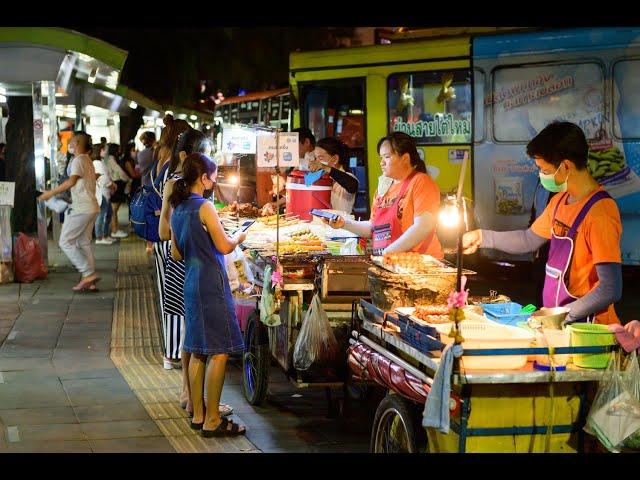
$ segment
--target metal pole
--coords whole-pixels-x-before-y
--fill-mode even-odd
[[[279,158],[279,138],[280,128],[278,127],[275,132],[276,136],[276,224],[277,228],[276,249],[276,258],[279,259],[279,217],[280,219],[278,202],[279,192],[280,171]]]
[[[57,187],[59,178],[59,170],[61,167],[58,163],[57,152],[58,154],[58,126],[56,112],[56,102],[55,98],[56,88],[56,84],[52,80],[47,82],[48,91],[47,94],[48,104],[49,140],[49,150],[50,168],[51,182],[50,189]],[[59,214],[52,212],[52,224],[53,239],[56,245],[60,237],[61,227]]]
[[[42,99],[42,82],[32,82],[32,89],[33,121],[34,145],[34,158],[35,164],[36,190],[41,191],[46,190],[44,151]],[[46,208],[43,202],[36,201],[38,236],[44,262],[48,266],[48,246],[47,237]]]

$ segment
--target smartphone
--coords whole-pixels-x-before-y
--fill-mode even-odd
[[[245,232],[247,231],[249,227],[255,223],[255,220],[247,220],[249,221],[245,221],[233,234],[234,235],[241,232]]]
[[[316,209],[312,209],[310,212],[311,215],[328,219],[330,221],[334,221],[340,216],[337,214],[333,213],[322,210]]]

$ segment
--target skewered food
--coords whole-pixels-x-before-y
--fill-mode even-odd
[[[449,315],[449,307],[446,305],[419,305],[415,307],[414,316],[428,323],[437,324],[447,323],[451,321]]]
[[[415,252],[405,252],[401,253],[392,253],[383,255],[380,264],[385,268],[396,273],[409,274],[416,274],[427,273],[435,268],[441,268],[445,265],[433,257]]]

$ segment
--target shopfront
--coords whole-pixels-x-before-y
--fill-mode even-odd
[[[73,86],[77,80],[109,88],[116,88],[127,53],[107,43],[72,31],[56,28],[11,28],[0,28],[0,63],[3,67],[0,73],[0,106],[2,110],[0,141],[7,144],[6,153],[6,176],[8,181],[15,183],[15,208],[13,213],[12,228],[13,232],[37,233],[44,258],[48,262],[47,239],[47,214],[44,204],[36,202],[37,192],[56,186],[60,160],[59,118],[73,119],[73,125],[81,125],[81,96]],[[71,100],[60,104],[72,105],[74,108],[61,109],[55,105],[65,96]]]

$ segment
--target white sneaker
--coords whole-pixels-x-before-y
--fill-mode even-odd
[[[168,370],[175,369],[181,369],[182,365],[180,360],[176,360],[166,359],[167,358],[163,359],[163,365],[164,369]]]
[[[110,238],[106,238],[103,240],[104,244],[111,245],[118,242],[117,241],[117,240],[113,238],[109,237]]]
[[[128,234],[125,232],[121,230],[119,230],[111,234],[111,237],[120,238],[124,238],[128,237]]]
[[[96,245],[103,245],[107,244],[107,243],[105,239],[99,240],[101,239],[96,239],[95,242]]]

